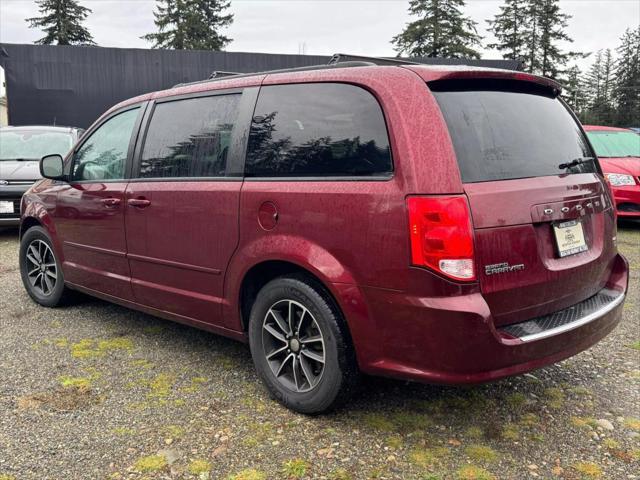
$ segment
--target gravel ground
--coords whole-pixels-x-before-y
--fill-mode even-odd
[[[523,376],[473,388],[447,388],[368,378],[361,395],[340,412],[311,418],[291,413],[269,398],[254,375],[248,348],[232,341],[86,297],[69,308],[45,309],[33,303],[22,288],[17,265],[17,231],[0,229],[0,480],[47,479],[226,479],[246,480],[306,478],[331,479],[514,479],[535,478],[575,480],[584,478],[633,479],[640,476],[640,222],[619,225],[619,247],[631,263],[631,283],[622,324],[600,344],[574,358]]]

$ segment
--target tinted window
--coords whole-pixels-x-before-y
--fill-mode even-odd
[[[387,174],[392,171],[391,155],[385,121],[379,104],[370,93],[358,87],[344,84],[299,84],[295,85],[269,86],[261,88],[251,129],[246,165],[246,176],[342,176]]]
[[[566,163],[578,158],[593,156],[578,125],[569,112],[561,102],[543,90],[528,86],[523,87],[495,82],[488,84],[478,81],[465,84],[447,83],[432,89],[446,120],[455,150],[463,182],[475,182],[555,175],[567,172],[558,168],[561,163]],[[595,172],[595,166],[592,161],[573,168],[571,172]]]
[[[82,145],[74,157],[73,180],[96,180],[123,179],[131,135],[139,112],[139,108],[134,108],[113,117],[100,126]]]
[[[230,146],[232,132],[237,116],[237,111],[240,95],[233,94],[173,101],[157,104],[148,129],[141,160],[140,177],[146,178],[181,177],[216,177],[225,175],[227,157]]]

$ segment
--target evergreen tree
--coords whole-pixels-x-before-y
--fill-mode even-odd
[[[567,62],[572,58],[580,55],[573,52],[563,52],[557,43],[564,41],[569,42],[573,42],[564,29],[568,26],[569,15],[561,13],[559,5],[559,0],[532,0],[533,11],[537,16],[537,24],[539,32],[538,53],[538,57],[537,62],[539,66],[539,74],[552,78],[558,78]]]
[[[154,14],[154,23],[158,28],[158,32],[145,35],[141,38],[154,42],[153,48],[184,49],[221,50],[233,40],[220,34],[218,30],[229,25],[233,22],[233,14],[223,14],[230,5],[230,0],[158,0],[157,10]]]
[[[26,19],[31,28],[41,28],[46,34],[46,36],[36,41],[37,44],[80,45],[95,45],[92,36],[82,23],[91,11],[90,9],[82,6],[75,0],[36,0],[41,16]]]
[[[563,86],[563,98],[575,113],[580,117],[584,108],[585,104],[584,89],[582,77],[582,73],[577,65],[575,65],[567,70],[567,77]]]
[[[465,4],[465,0],[410,0],[409,12],[415,16],[419,16],[419,19],[408,24],[403,32],[393,37],[392,42],[398,55],[454,58],[480,58],[480,53],[472,48],[480,45],[480,38],[476,30],[476,23],[469,18],[464,16],[461,10]]]
[[[489,25],[489,29],[497,39],[496,43],[488,44],[487,48],[496,49],[503,52],[503,58],[515,60],[525,57],[526,41],[525,33],[527,29],[528,12],[526,0],[505,0],[504,5],[500,7],[500,13],[495,16],[493,20],[486,20]]]
[[[585,122],[606,125],[611,125],[614,123],[616,107],[613,98],[613,85],[614,63],[612,54],[610,50],[602,51],[597,52],[595,60],[586,77],[585,84],[585,91],[587,98],[587,109],[583,116]]]
[[[615,73],[616,80],[613,89],[613,95],[616,101],[617,110],[615,119],[617,125],[624,126],[636,126],[640,125],[640,27],[634,31],[628,28],[621,39],[621,45],[616,49],[619,56]]]

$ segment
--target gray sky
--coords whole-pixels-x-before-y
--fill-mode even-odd
[[[302,43],[306,45],[306,54],[330,54],[338,52],[377,56],[391,56],[395,54],[389,41],[411,20],[407,12],[408,0],[231,0],[231,12],[235,14],[234,24],[224,32],[234,40],[228,47],[228,51],[239,51],[281,53],[299,53]],[[622,33],[628,27],[634,28],[640,24],[640,0],[560,0],[562,11],[573,16],[567,30],[575,42],[570,48],[587,52],[605,48],[615,48]],[[150,44],[138,37],[156,30],[153,21],[154,0],[81,0],[81,4],[94,10],[85,23],[100,46],[149,48]],[[11,43],[30,43],[42,36],[40,30],[28,28],[25,18],[37,15],[37,8],[33,0],[0,0],[0,41]],[[487,36],[485,19],[492,18],[498,11],[502,0],[468,0],[465,13],[478,22],[479,33]],[[500,58],[498,53],[484,49],[484,58]],[[582,66],[588,65],[591,60],[581,61]]]

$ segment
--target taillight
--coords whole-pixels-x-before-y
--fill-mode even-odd
[[[473,232],[468,204],[465,196],[453,196],[431,197],[416,196],[407,198],[410,226],[412,264],[418,266],[426,266],[450,278],[468,281],[476,279],[474,268],[474,257]]]

